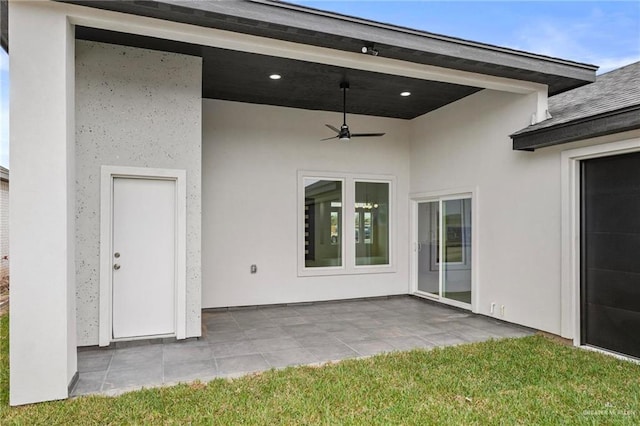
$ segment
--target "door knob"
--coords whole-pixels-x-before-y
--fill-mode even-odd
[[[113,266],[114,270],[119,270],[121,266],[118,264],[114,264]]]

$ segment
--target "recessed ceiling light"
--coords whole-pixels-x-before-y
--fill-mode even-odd
[[[282,78],[280,74],[272,74],[268,77],[273,80],[278,80]]]
[[[404,97],[407,97],[411,95],[411,92],[407,91],[403,91],[405,92],[401,92],[400,95],[400,96]]]

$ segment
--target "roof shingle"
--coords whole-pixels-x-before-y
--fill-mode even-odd
[[[554,96],[549,98],[549,112],[552,118],[533,125],[514,133],[514,135],[520,135],[590,117],[634,106],[640,105],[640,61],[634,63],[598,76],[595,82]]]

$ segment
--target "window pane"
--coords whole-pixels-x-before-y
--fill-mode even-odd
[[[389,183],[355,182],[355,227],[356,265],[382,265],[389,264]]]
[[[456,200],[447,200],[442,202],[443,209],[442,216],[444,226],[443,233],[443,256],[445,260],[442,264],[443,268],[443,274],[442,297],[470,304],[471,300],[471,282],[472,278],[471,261],[471,232],[472,228],[471,217],[471,199],[458,199]]]
[[[440,290],[439,281],[439,252],[440,248],[439,239],[439,201],[423,202],[418,203],[418,290],[436,295],[439,295]]]
[[[304,178],[305,190],[305,231],[304,235],[305,251],[305,267],[325,267],[342,265],[341,235],[342,215],[342,182],[338,180],[324,180]]]

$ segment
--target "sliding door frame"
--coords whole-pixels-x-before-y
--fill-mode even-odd
[[[457,188],[459,189],[416,193],[412,193],[409,198],[410,224],[410,276],[409,293],[414,295],[476,312],[478,308],[479,276],[478,252],[479,240],[478,188]],[[439,202],[439,215],[442,215],[442,202],[459,199],[471,199],[471,303],[469,304],[442,297],[444,268],[438,267],[439,290],[437,295],[432,294],[418,290],[419,269],[418,210],[420,203]],[[439,230],[440,252],[439,256],[442,260],[443,245],[442,240],[444,227],[442,222]]]

